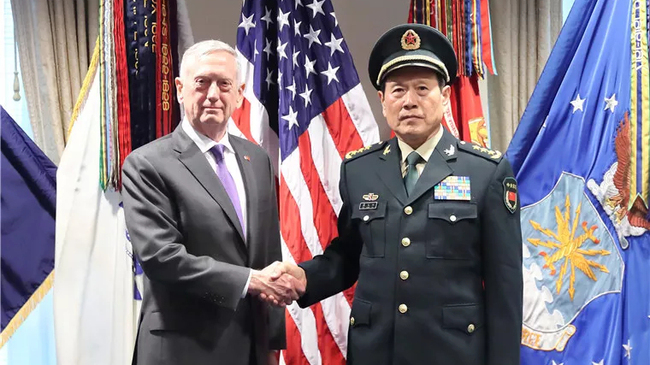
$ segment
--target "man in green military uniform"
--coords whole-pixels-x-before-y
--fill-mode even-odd
[[[384,116],[397,137],[348,154],[341,167],[340,190],[343,203],[338,222],[339,235],[321,255],[295,266],[283,263],[277,266],[278,273],[289,273],[306,283],[306,291],[298,302],[303,308],[348,288],[358,281],[351,312],[347,358],[351,365],[433,365],[518,365],[522,317],[522,248],[517,187],[510,165],[498,152],[459,141],[441,127],[444,103],[448,102],[450,84],[456,76],[457,62],[453,48],[444,35],[427,25],[407,24],[392,28],[377,41],[369,59],[369,74],[378,92]]]

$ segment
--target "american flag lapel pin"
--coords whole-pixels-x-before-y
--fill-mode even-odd
[[[244,155],[244,159],[248,161],[250,161],[250,157],[248,155]]]

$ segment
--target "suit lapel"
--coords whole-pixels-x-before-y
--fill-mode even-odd
[[[449,164],[456,159],[457,149],[457,140],[444,129],[443,135],[426,164],[424,169],[406,203],[407,205],[411,204],[445,178],[454,172]]]
[[[204,188],[213,199],[218,203],[242,238],[244,238],[241,225],[231,200],[221,182],[210,166],[208,162],[203,154],[196,145],[185,133],[180,126],[174,132],[173,138],[176,140],[176,150],[180,153],[179,160],[190,172]]]
[[[242,176],[246,197],[246,231],[246,243],[255,241],[253,236],[258,231],[256,230],[257,222],[256,216],[252,213],[257,209],[256,202],[259,201],[258,195],[259,189],[257,185],[257,181],[251,161],[245,158],[247,157],[250,159],[250,153],[244,144],[238,139],[230,135],[230,141],[232,146],[235,151],[236,156]]]
[[[379,168],[375,170],[377,174],[386,186],[400,203],[404,204],[407,200],[407,196],[401,172],[400,150],[399,149],[396,138],[392,138],[388,142],[387,146],[379,156],[381,163]]]

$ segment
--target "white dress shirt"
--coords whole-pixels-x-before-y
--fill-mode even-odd
[[[419,147],[415,151],[422,157],[423,161],[415,165],[419,176],[421,175],[430,157],[443,135],[443,126],[440,125],[439,131],[431,138],[426,141]],[[401,167],[402,177],[406,176],[408,165],[406,159],[411,152],[414,151],[413,148],[398,138],[398,146],[401,152]]]
[[[194,129],[188,120],[184,118],[182,122],[182,126],[183,130],[197,146],[204,155],[216,176],[217,172],[217,166],[215,157],[210,151],[211,148],[218,144],[224,145],[224,161],[228,170],[232,176],[234,181],[241,206],[240,208],[244,222],[247,222],[246,195],[242,176],[237,159],[236,154],[230,142],[228,133],[225,133],[221,140],[217,142],[198,132]],[[252,272],[252,270],[243,291],[242,297],[245,296],[249,285]],[[243,229],[244,239],[246,236],[246,230],[249,226],[245,223]]]

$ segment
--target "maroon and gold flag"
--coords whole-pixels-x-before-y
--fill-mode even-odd
[[[489,126],[483,115],[478,85],[478,79],[484,77],[486,67],[489,73],[495,74],[495,68],[492,57],[491,34],[488,0],[411,0],[408,20],[412,23],[418,23],[430,25],[438,29],[449,38],[456,51],[459,65],[457,79],[451,86],[451,94],[449,104],[445,106],[443,125],[456,137],[465,141],[470,141],[485,147],[489,147]]]

